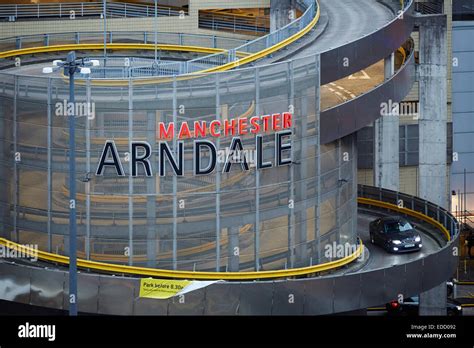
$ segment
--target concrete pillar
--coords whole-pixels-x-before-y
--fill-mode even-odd
[[[447,27],[445,15],[419,18],[420,52],[419,77],[420,99],[419,142],[419,196],[425,199],[443,207],[448,207],[447,186],[447,78]]]
[[[240,227],[233,227],[235,226],[227,228],[228,238],[228,248],[229,246],[228,255],[229,255],[228,262],[228,272],[238,272],[239,270],[240,259],[239,240]]]
[[[445,281],[437,286],[425,292],[420,294],[420,298],[419,315],[422,316],[446,316],[447,314],[446,306],[447,300],[447,287]]]
[[[291,22],[296,19],[296,9],[294,6],[294,0],[270,0],[270,31],[273,32],[283,27]]]
[[[419,145],[419,196],[440,206],[447,207],[448,198],[447,193],[447,104],[447,21],[445,15],[416,18],[419,24],[420,48],[419,80],[420,96]],[[434,288],[421,294],[419,311],[419,315],[446,315],[446,309],[447,293],[446,284],[442,283]]]
[[[387,115],[382,115],[374,124],[374,186],[399,191],[399,115],[391,112]],[[385,80],[389,79],[394,73],[394,56],[393,54],[385,59]],[[394,102],[386,100],[389,107]]]
[[[146,178],[147,200],[146,204],[147,220],[147,267],[155,268],[157,264],[157,235],[156,230],[157,226],[156,221],[156,214],[157,208],[156,197],[156,179],[153,175],[153,177]],[[156,144],[156,132],[157,116],[155,111],[149,111],[147,114],[147,141],[154,149]]]

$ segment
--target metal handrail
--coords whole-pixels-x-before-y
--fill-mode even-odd
[[[39,19],[62,18],[93,17],[101,17],[103,14],[102,2],[78,2],[76,3],[50,3],[28,4],[10,4],[0,5],[0,19],[5,19],[9,21],[15,21],[18,19],[28,19],[35,18]],[[106,15],[111,18],[155,17],[154,6],[150,6],[143,4],[134,4],[118,2],[108,2],[106,8]],[[175,16],[188,15],[189,13],[186,8],[181,9],[159,5],[157,8],[157,16]]]

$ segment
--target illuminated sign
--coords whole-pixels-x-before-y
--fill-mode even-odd
[[[209,175],[215,171],[218,159],[218,147],[208,138],[232,137],[230,145],[226,150],[225,160],[223,161],[222,172],[229,173],[233,164],[239,164],[242,170],[249,171],[250,165],[246,151],[240,136],[255,134],[255,156],[254,165],[258,170],[267,168],[291,165],[291,156],[292,114],[288,113],[278,114],[226,120],[222,121],[216,120],[210,121],[181,122],[179,126],[173,122],[166,124],[161,121],[158,125],[158,137],[164,141],[158,141],[158,156],[157,171],[159,176],[165,176],[167,161],[170,165],[175,176],[184,176],[184,139],[193,139],[193,175]],[[149,142],[143,141],[131,141],[129,159],[131,167],[131,177],[139,177],[139,166],[143,168],[144,175],[151,177],[154,173],[152,159],[153,149]],[[115,142],[111,140],[107,140],[102,151],[96,172],[96,176],[102,176],[108,167],[114,169],[117,176],[126,176]],[[263,137],[262,133],[274,133],[274,161],[264,161]],[[203,152],[207,153],[208,161],[207,165],[203,167]],[[168,145],[171,140],[175,145],[175,151]]]

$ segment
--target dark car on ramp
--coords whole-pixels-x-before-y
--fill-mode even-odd
[[[413,251],[419,251],[422,247],[422,242],[421,237],[414,227],[409,221],[402,217],[381,217],[371,222],[369,229],[371,242],[376,245],[380,246],[389,252],[394,253],[399,253]]]

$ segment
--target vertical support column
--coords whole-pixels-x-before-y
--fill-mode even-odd
[[[260,247],[260,194],[260,171],[255,168],[255,207],[256,211],[255,220],[255,225],[254,234],[255,232],[254,247],[255,271],[260,271],[260,259],[259,255]],[[255,86],[256,90],[255,101],[255,111],[256,115],[260,115],[260,80],[259,71],[261,70],[257,67],[255,70]]]
[[[18,217],[19,191],[19,178],[18,167],[17,154],[18,150],[17,146],[18,142],[17,109],[18,97],[19,91],[19,87],[18,76],[15,75],[14,80],[14,98],[13,121],[13,149],[14,171],[14,191],[13,206],[14,210],[13,219],[13,225],[12,238],[14,242],[19,242],[19,236],[17,223]]]
[[[446,151],[447,139],[447,20],[445,15],[428,17],[419,19],[420,53],[419,78],[420,98],[419,143],[419,196],[442,207],[447,207],[448,203],[447,184],[447,155]],[[420,300],[419,315],[446,315],[446,285],[444,282],[430,290],[420,294]]]
[[[52,82],[51,78],[48,78],[47,93],[47,251],[52,253],[52,189],[53,191],[52,182],[52,117]]]
[[[315,99],[316,97],[315,106],[315,130],[317,137],[315,145],[316,147],[315,152],[317,157],[316,161],[317,171],[316,195],[317,203],[315,213],[315,221],[314,225],[315,231],[315,249],[314,256],[316,263],[320,263],[321,257],[320,223],[321,207],[321,163],[320,122],[321,100],[320,92],[321,78],[321,56],[316,54],[315,60],[316,69],[315,88]]]
[[[221,229],[220,218],[220,200],[221,178],[221,173],[220,164],[218,160],[216,163],[216,195],[215,199],[216,209],[216,272],[220,272],[220,250]],[[216,120],[221,120],[220,91],[220,74],[215,74],[216,82],[215,80],[216,89],[215,94],[216,92]],[[217,137],[216,145],[218,150],[220,148],[220,139],[221,138]],[[231,247],[229,243],[229,248]]]
[[[295,168],[293,163],[289,168],[290,184],[289,200],[293,203],[290,209],[288,217],[288,249],[287,264],[289,268],[293,268],[295,263],[295,229],[296,225],[295,206]],[[288,84],[289,88],[289,100],[291,105],[295,110],[294,87],[293,66],[293,62],[289,60],[287,68],[287,72],[290,83]],[[292,136],[291,139],[292,151],[295,152],[294,142],[295,136]],[[295,157],[293,155],[292,161],[295,161]]]
[[[240,269],[240,257],[239,240],[240,226],[232,226],[227,229],[229,250],[228,249],[229,256],[228,267],[228,271],[233,272],[238,272]]]
[[[308,97],[305,96],[300,99],[301,105],[301,114],[298,115],[301,121],[300,127],[293,127],[293,131],[296,131],[296,134],[292,136],[301,142],[293,150],[297,156],[294,160],[300,164],[295,167],[295,163],[291,166],[297,171],[296,180],[299,186],[297,189],[297,199],[300,210],[295,214],[296,220],[296,247],[295,249],[297,266],[307,266],[307,211],[304,206],[307,196],[307,181],[305,178],[307,171],[307,161],[305,160],[307,156],[307,133]]]
[[[156,221],[156,185],[156,177],[145,177],[146,184],[147,196],[146,210],[147,218],[147,267],[155,268],[157,264],[157,244]],[[147,141],[155,150],[156,142],[156,112],[152,110],[147,112]]]
[[[288,24],[293,20],[296,19],[296,12],[295,14],[295,18],[291,19],[291,11],[296,11],[293,6],[295,1],[291,0],[270,0],[270,31],[273,32],[283,27]]]
[[[437,16],[433,18],[425,18],[420,24],[420,60],[419,71],[420,105],[419,136],[419,196],[442,207],[447,207],[447,155],[446,151],[447,139],[447,37],[446,16]]]
[[[393,114],[391,109],[388,115],[382,115],[374,124],[374,186],[399,191],[399,114]],[[394,75],[394,54],[392,54],[384,60],[385,76],[386,81]],[[392,106],[392,101],[387,100],[386,103]]]
[[[133,265],[134,252],[133,241],[133,205],[134,204],[133,197],[133,193],[134,189],[133,185],[132,168],[132,162],[130,159],[129,164],[129,185],[128,208],[128,213],[129,251],[129,265]],[[132,81],[133,80],[129,79],[128,87],[129,91],[128,100],[128,124],[129,150],[129,154],[131,154],[131,139],[133,139],[133,86]]]
[[[177,228],[178,230],[177,221],[177,203],[178,205],[177,198],[177,178],[174,174],[172,183],[173,191],[173,238],[172,244],[173,269],[176,270],[177,268]],[[177,114],[178,110],[177,99],[177,84],[176,75],[173,78],[173,120],[174,124],[177,124]],[[176,137],[173,137],[173,150],[176,155],[177,152],[177,144]]]
[[[86,152],[86,178],[85,183],[86,207],[86,228],[85,245],[85,249],[86,259],[90,261],[90,250],[91,228],[91,199],[90,195],[91,183],[90,181],[92,177],[91,172],[91,143],[90,130],[91,116],[97,117],[96,113],[95,115],[88,115],[85,120]],[[89,110],[95,110],[95,108],[92,108],[91,89],[91,80],[87,78],[86,83],[86,100]]]

